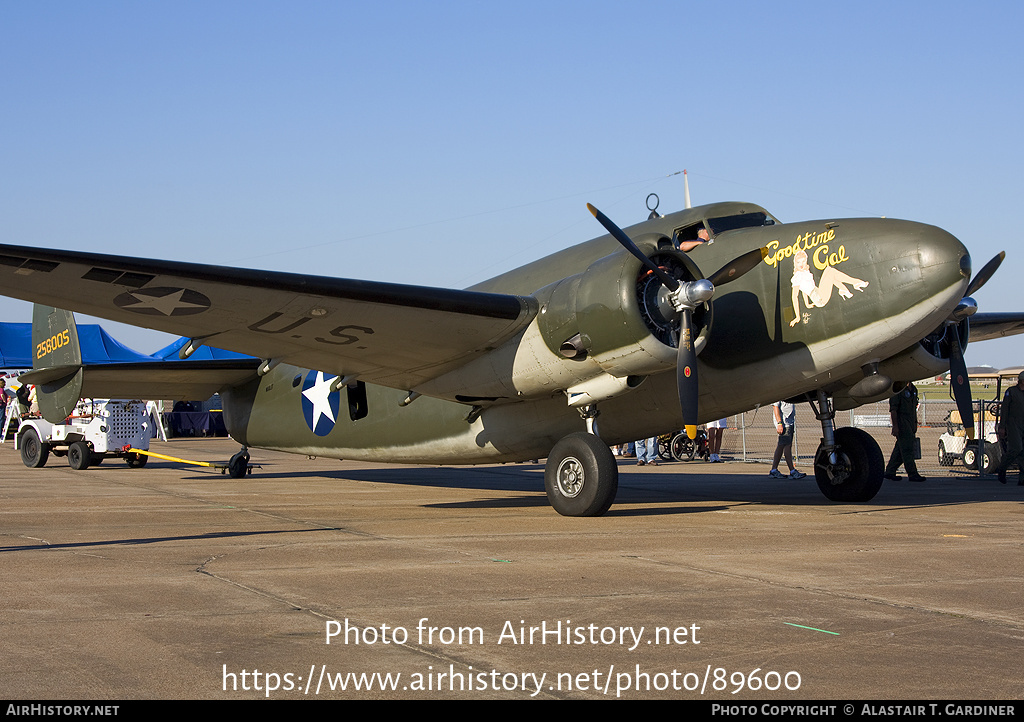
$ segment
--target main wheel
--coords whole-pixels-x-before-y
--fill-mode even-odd
[[[567,516],[601,516],[609,509],[617,493],[617,466],[610,450],[601,439],[591,434],[580,432],[566,436],[556,444],[547,460],[545,470],[545,485],[549,502],[558,513]]]
[[[49,453],[49,447],[41,441],[37,432],[34,428],[27,427],[19,442],[19,446],[22,459],[25,466],[31,468],[40,468],[44,466],[47,460]]]
[[[678,461],[691,461],[695,458],[697,451],[697,444],[687,436],[685,432],[679,432],[673,438],[671,442],[671,453],[673,458]]]
[[[86,442],[82,441],[73,442],[69,447],[68,452],[68,461],[71,468],[75,470],[83,470],[88,468],[90,462],[91,452]]]
[[[884,460],[879,446],[868,433],[860,429],[844,427],[835,430],[837,464],[831,464],[824,449],[820,445],[815,457],[814,467],[816,480],[821,491],[829,500],[844,502],[868,502],[877,494],[883,482]]]

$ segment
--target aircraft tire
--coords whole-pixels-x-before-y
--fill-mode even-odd
[[[23,434],[19,442],[19,446],[22,459],[25,466],[29,468],[40,468],[45,465],[49,454],[49,447],[41,441],[38,434],[34,428],[28,427]]]
[[[228,466],[228,472],[231,477],[236,479],[244,477],[248,470],[248,464],[250,457],[247,451],[242,450],[231,457]]]
[[[75,470],[82,470],[87,469],[90,463],[91,453],[87,443],[83,441],[77,441],[70,444],[68,451],[68,458],[69,466]]]
[[[835,429],[835,436],[840,464],[834,469],[828,462],[827,455],[821,447],[816,451],[814,467],[816,480],[821,491],[829,500],[841,502],[866,502],[872,500],[881,487],[885,468],[883,455],[877,443],[866,431],[850,427]]]
[[[601,516],[609,509],[617,494],[618,476],[617,464],[608,446],[597,436],[582,432],[565,436],[556,444],[547,460],[545,470],[545,485],[549,502],[558,513],[565,516]]]

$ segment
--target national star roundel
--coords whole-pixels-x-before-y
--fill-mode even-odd
[[[340,406],[340,391],[330,391],[331,384],[337,376],[325,376],[323,372],[310,370],[307,374],[302,385],[301,400],[303,413],[306,424],[317,436],[327,436],[334,427],[336,423]]]
[[[192,315],[204,312],[212,306],[210,299],[198,291],[177,287],[156,287],[152,288],[143,288],[123,293],[112,300],[114,304],[124,310],[143,315],[172,316]]]

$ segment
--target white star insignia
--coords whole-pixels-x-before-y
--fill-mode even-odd
[[[312,386],[302,392],[303,396],[311,402],[313,406],[311,428],[315,430],[322,415],[326,416],[332,423],[336,422],[329,400],[331,383],[335,377],[325,377],[322,372],[317,371],[316,380]]]
[[[154,296],[146,295],[136,292],[128,292],[132,298],[136,299],[137,303],[124,306],[125,310],[134,310],[153,309],[166,316],[171,316],[176,310],[196,308],[204,308],[205,305],[182,301],[182,297],[187,290],[179,289],[168,293],[163,296]]]

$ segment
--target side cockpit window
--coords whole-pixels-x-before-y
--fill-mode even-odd
[[[675,248],[686,252],[692,250],[703,243],[713,241],[712,236],[708,231],[707,227],[701,222],[678,229],[674,232],[673,239],[673,244]]]
[[[674,242],[677,248],[681,242],[691,241],[695,241],[699,240],[698,234],[700,230],[706,228],[702,222],[676,230],[674,236]]]

